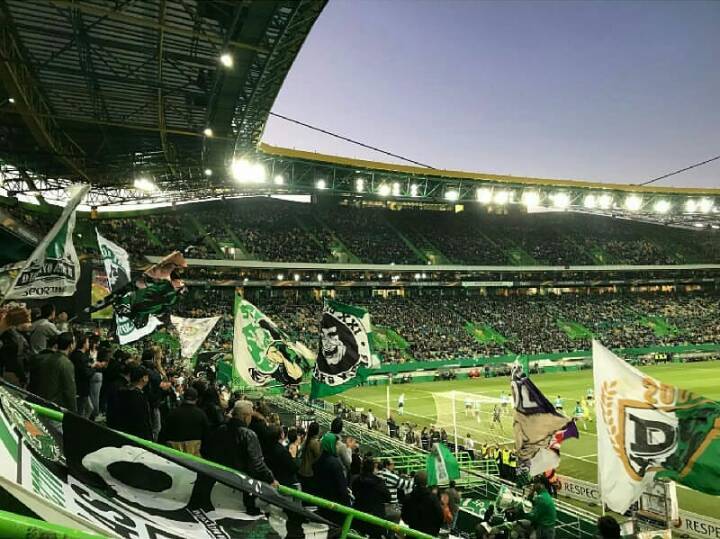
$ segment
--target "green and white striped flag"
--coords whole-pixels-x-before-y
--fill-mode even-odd
[[[452,480],[460,478],[460,471],[458,463],[455,457],[449,449],[449,448],[440,442],[434,444],[431,451],[426,460],[426,470],[428,478],[428,486],[443,485],[447,485]]]
[[[342,392],[357,385],[366,379],[371,368],[376,367],[379,363],[371,348],[371,327],[369,312],[362,308],[333,301],[328,301],[325,306],[320,326],[319,347],[312,381],[311,398],[317,398]]]
[[[89,185],[75,184],[68,189],[69,199],[60,217],[48,233],[36,247],[29,258],[25,261],[0,268],[0,297],[3,301],[7,299],[41,299],[59,296],[71,296],[75,294],[76,286],[80,276],[80,265],[72,239],[76,217],[76,209],[90,189]]]

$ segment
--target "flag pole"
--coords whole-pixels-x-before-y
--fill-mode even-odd
[[[390,384],[392,383],[392,379],[391,374],[388,374],[388,378],[386,386],[386,419],[390,419],[391,415],[390,396]]]
[[[456,460],[458,457],[458,438],[457,429],[456,406],[456,392],[454,389],[452,392],[452,408],[453,424],[454,436],[455,454]]]

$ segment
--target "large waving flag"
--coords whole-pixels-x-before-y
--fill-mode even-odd
[[[89,185],[78,185],[69,187],[70,198],[60,217],[48,233],[36,247],[26,261],[3,267],[0,271],[0,296],[3,301],[7,299],[41,299],[59,296],[71,296],[75,294],[76,286],[80,276],[80,264],[72,239],[76,218],[76,209],[90,189]]]
[[[513,425],[516,451],[521,466],[528,469],[530,476],[538,475],[550,469],[557,468],[560,462],[559,447],[561,442],[568,437],[578,437],[578,432],[573,422],[557,411],[553,405],[518,366],[513,371],[511,385],[515,401],[514,421]]]
[[[629,365],[597,341],[593,341],[593,365],[596,401],[596,416],[598,435],[598,473],[603,502],[613,511],[623,513],[634,503],[654,478],[668,478],[696,490],[713,495],[720,495],[720,403],[658,381]]]
[[[438,486],[448,485],[450,481],[457,480],[460,476],[460,467],[455,457],[445,444],[438,442],[433,445],[430,452],[426,458],[426,467],[428,486]]]
[[[311,399],[339,393],[364,381],[369,374],[369,370],[377,364],[376,358],[372,353],[370,343],[370,321],[368,311],[358,307],[331,301],[326,303],[322,318],[319,348],[312,379]]]
[[[281,495],[269,485],[232,470],[213,466],[206,462],[179,454],[162,452],[141,445],[118,433],[70,413],[64,415],[61,433],[52,422],[38,416],[26,403],[28,396],[0,383],[0,484],[11,483],[10,492],[41,517],[108,536],[141,539],[183,539],[191,537],[204,539],[261,537],[267,539],[298,538],[326,539],[336,529],[294,500]],[[255,496],[255,503],[246,505],[250,495]]]
[[[177,331],[181,347],[181,356],[187,359],[191,358],[199,349],[221,317],[219,316],[204,318],[184,318],[177,316],[171,315],[171,321]]]
[[[98,244],[107,276],[110,291],[119,291],[128,287],[131,282],[131,273],[129,257],[125,249],[105,238],[96,230]],[[116,319],[117,333],[120,344],[126,344],[140,339],[151,333],[162,323],[156,316],[149,316],[145,325],[136,326],[132,319],[116,312]]]
[[[284,385],[295,385],[300,383],[304,374],[310,370],[307,348],[295,343],[264,314],[256,307],[236,294],[235,303],[235,315],[233,345],[233,357],[235,370],[246,383],[253,386],[265,385],[273,379]]]

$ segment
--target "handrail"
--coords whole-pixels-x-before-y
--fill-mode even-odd
[[[341,531],[340,539],[357,539],[362,537],[350,532],[352,520],[357,519],[415,539],[436,539],[432,536],[369,514],[315,496],[283,485],[278,485],[278,492],[296,499],[343,514],[346,517]],[[221,470],[236,473],[236,470],[202,458],[132,435],[119,431],[114,431],[138,444],[153,450],[170,455],[183,458],[214,467]],[[62,412],[33,403],[26,403],[38,414],[52,420],[62,421],[64,415]],[[94,535],[80,536],[70,535],[68,539],[98,538]]]
[[[47,539],[104,539],[104,536],[55,524],[5,511],[0,511],[0,536],[6,539],[26,539],[30,537],[41,537]]]

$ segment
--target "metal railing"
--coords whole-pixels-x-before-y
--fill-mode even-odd
[[[314,506],[321,507],[341,514],[345,517],[339,539],[360,539],[364,536],[351,532],[353,520],[359,520],[414,539],[433,539],[432,536],[357,510],[280,484],[277,489],[279,493]],[[35,537],[78,539],[98,539],[100,536],[13,514],[0,512],[0,532],[8,531],[1,534],[4,539]],[[201,463],[227,472],[236,473],[235,470],[202,458],[167,447],[120,431],[115,431],[123,436],[144,447],[162,453]],[[60,423],[64,417],[62,412],[32,403],[27,403],[37,414]],[[33,530],[43,531],[46,535],[32,535]]]

